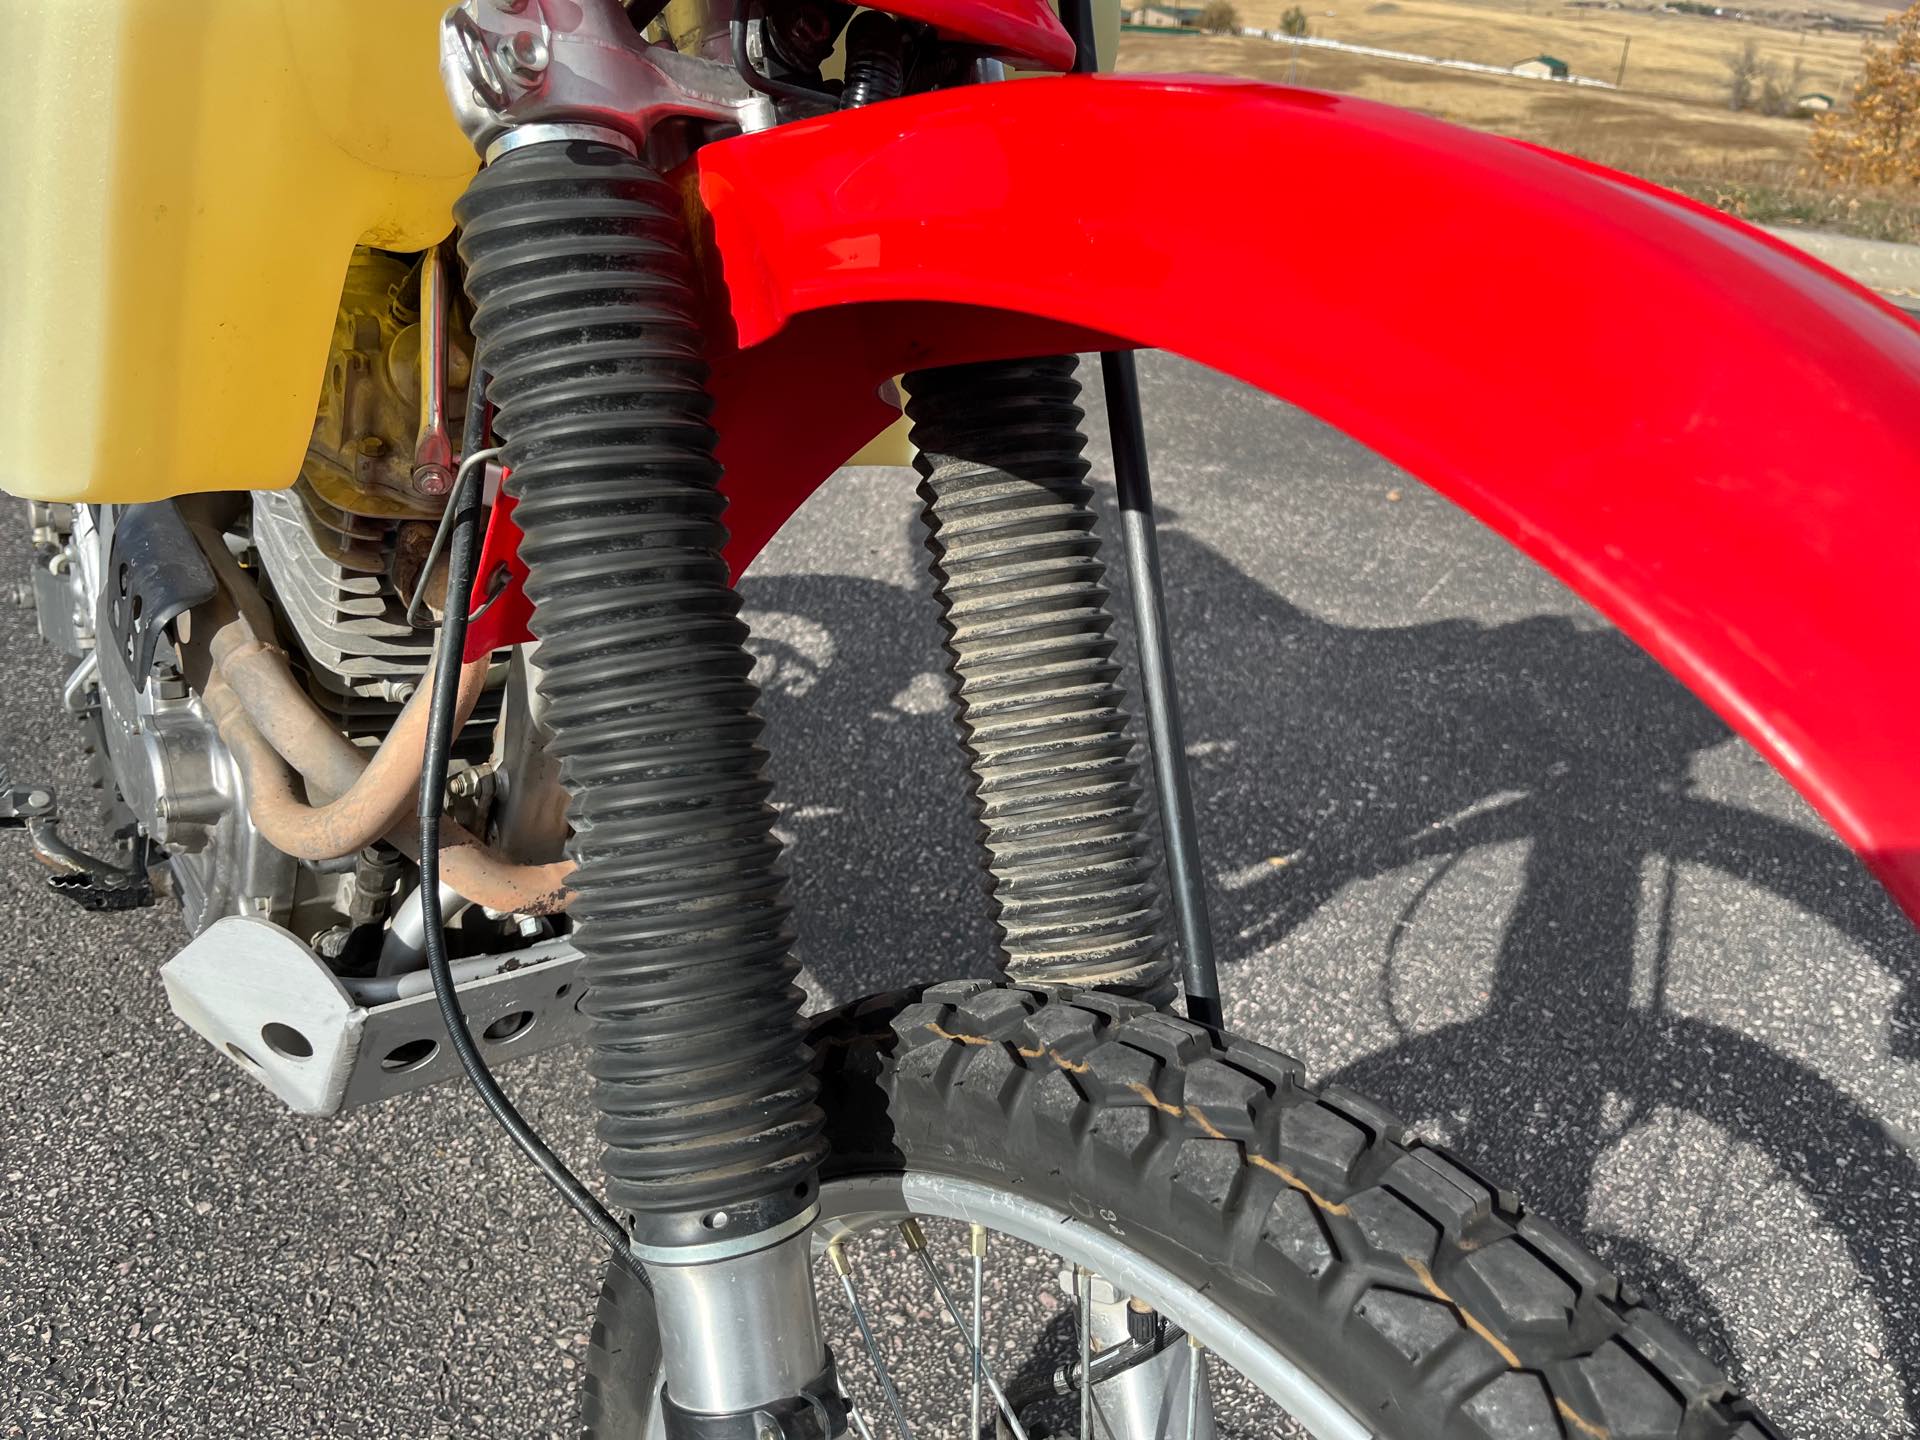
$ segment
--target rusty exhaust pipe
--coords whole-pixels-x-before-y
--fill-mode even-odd
[[[296,859],[325,860],[350,855],[382,838],[417,861],[419,845],[411,822],[421,774],[432,670],[370,757],[344,736],[306,694],[272,637],[272,613],[217,534],[196,525],[193,529],[219,580],[222,591],[195,619],[205,619],[181,646],[188,674],[247,783],[249,814],[269,842]],[[464,828],[448,821],[444,827],[443,879],[466,899],[496,912],[555,914],[572,900],[566,882],[572,863],[518,864],[495,853]],[[489,668],[485,659],[461,667],[458,718],[463,725],[476,704]],[[338,797],[317,805],[303,801],[296,784],[296,770],[311,796]]]

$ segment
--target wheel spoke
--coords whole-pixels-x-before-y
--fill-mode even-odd
[[[984,1226],[974,1222],[970,1227],[970,1244],[972,1264],[972,1320],[970,1350],[971,1366],[971,1440],[979,1440],[981,1428],[983,1358],[982,1350],[983,1300],[983,1276],[988,1234]]]
[[[840,1280],[878,1381],[903,1440],[913,1440],[913,1433],[899,1396],[858,1296],[843,1241],[837,1238],[827,1246],[830,1262]]]
[[[900,1232],[932,1283],[946,1313],[969,1348],[976,1389],[973,1401],[976,1438],[979,1433],[980,1398],[977,1387],[983,1379],[1017,1440],[1028,1440],[1027,1434],[984,1358],[980,1338],[980,1261],[985,1248],[983,1227],[975,1226],[975,1321],[971,1335],[945,1283],[926,1243],[924,1234],[916,1220],[909,1218],[899,1222]]]
[[[1198,1340],[1189,1333],[1188,1378],[1185,1423],[1182,1440],[1197,1440],[1197,1426],[1200,1396],[1203,1386],[1205,1371],[1205,1353]]]
[[[1075,1287],[1079,1319],[1079,1440],[1093,1440],[1092,1411],[1093,1391],[1091,1381],[1091,1301],[1091,1272],[1083,1267],[1075,1266]]]

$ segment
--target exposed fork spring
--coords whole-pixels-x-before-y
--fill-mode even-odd
[[[958,714],[1004,968],[1017,981],[1101,986],[1160,998],[1170,992],[1171,966],[1160,932],[1159,894],[1146,837],[1143,802],[1114,651],[1104,565],[1099,556],[1072,356],[942,368],[906,379],[920,487]]]

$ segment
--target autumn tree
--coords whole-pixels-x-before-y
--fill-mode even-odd
[[[1885,41],[1866,43],[1861,75],[1854,85],[1849,108],[1819,116],[1811,142],[1813,165],[1831,182],[1870,185],[1920,185],[1920,0],[1916,0],[1904,13],[1888,18]]]

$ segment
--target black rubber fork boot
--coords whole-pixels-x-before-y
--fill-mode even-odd
[[[924,518],[950,661],[950,672],[1004,968],[1015,981],[1104,987],[1164,1001],[1172,995],[1171,963],[1162,938],[1159,893],[1145,833],[1143,796],[1129,736],[1087,471],[1072,356],[923,370],[906,378]]]
[[[573,913],[593,1027],[592,1069],[610,1201],[633,1214],[636,1240],[653,1247],[711,1241],[769,1228],[813,1204],[823,1128],[802,1035],[789,918],[740,609],[721,555],[725,534],[686,240],[677,195],[647,166],[612,146],[576,141],[532,145],[506,153],[480,173],[457,208],[481,365],[489,372],[522,541],[555,750],[572,799]]]

